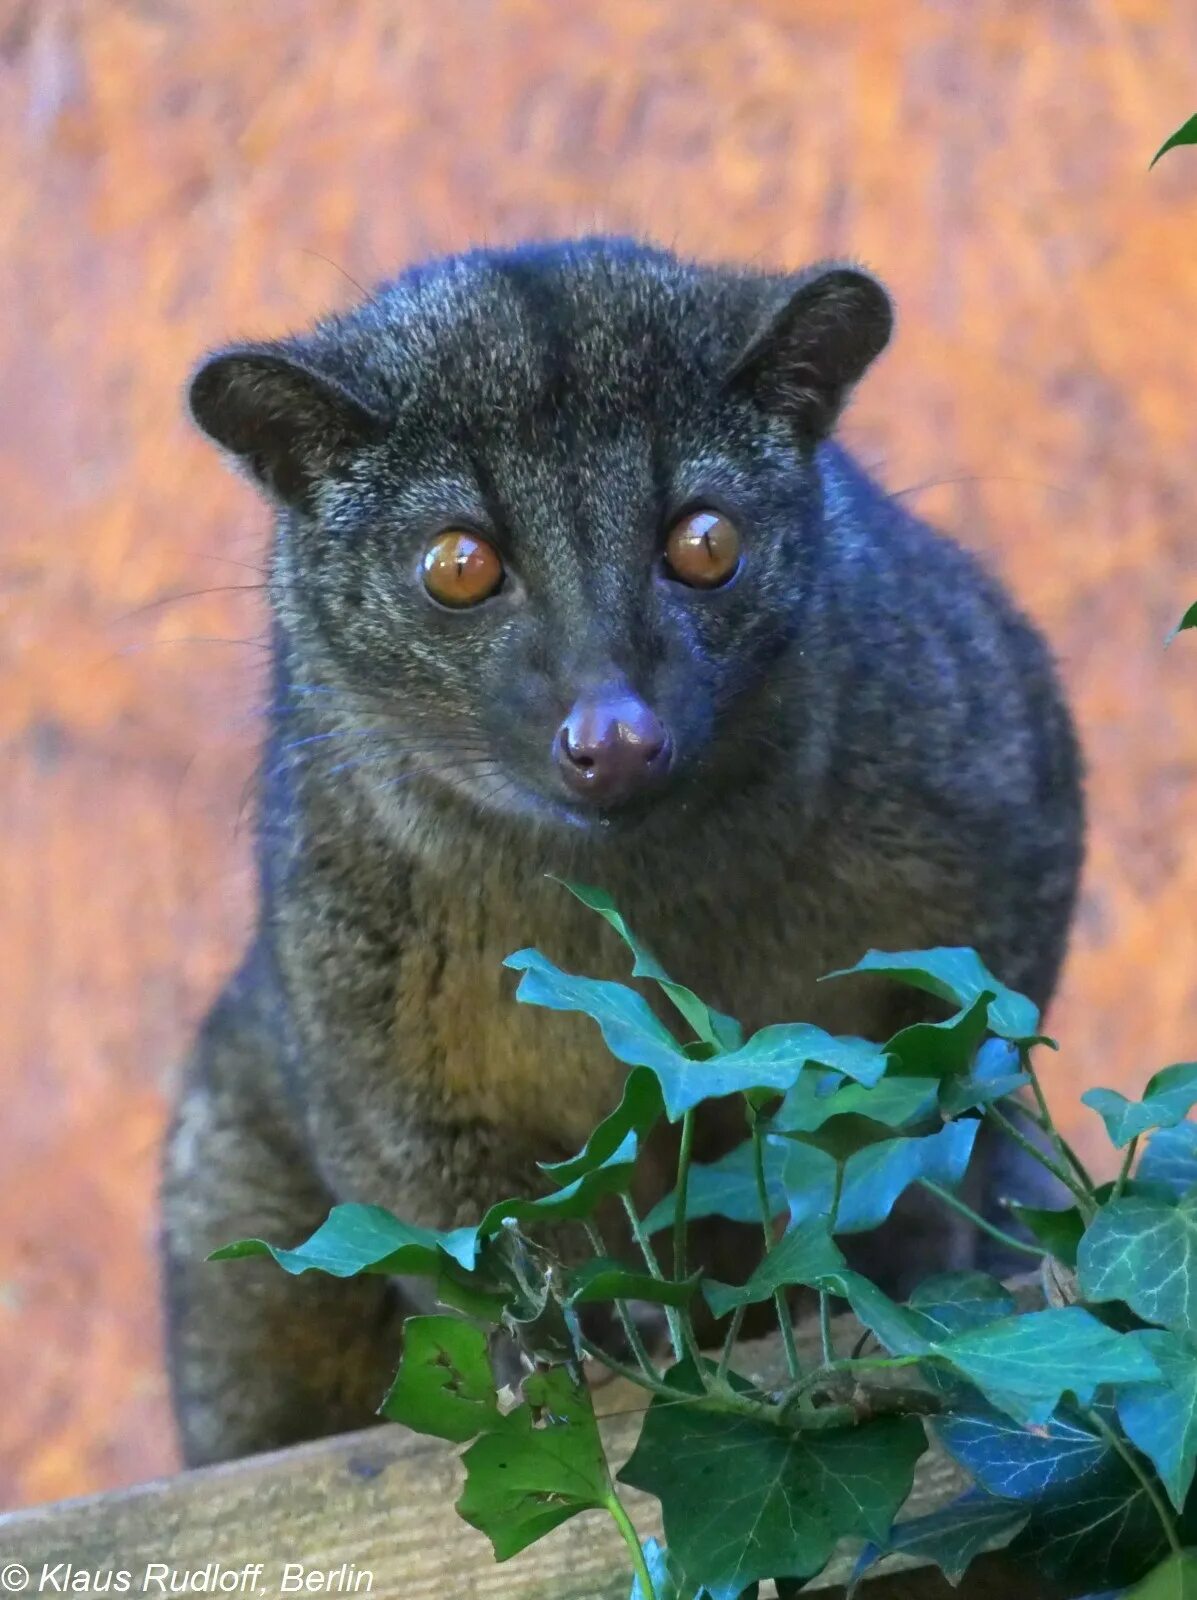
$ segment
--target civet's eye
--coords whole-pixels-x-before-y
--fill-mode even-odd
[[[472,607],[494,595],[502,585],[504,572],[502,560],[492,545],[478,535],[462,529],[450,529],[439,534],[427,547],[422,560],[423,582],[429,594],[442,605],[456,609]]]
[[[671,574],[682,583],[699,588],[716,588],[728,582],[740,564],[741,540],[738,530],[728,518],[714,511],[699,510],[685,514],[671,529],[665,545],[665,559]]]

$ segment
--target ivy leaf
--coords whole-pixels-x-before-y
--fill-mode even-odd
[[[1174,1128],[1160,1130],[1150,1138],[1137,1166],[1137,1180],[1142,1185],[1152,1184],[1167,1190],[1178,1199],[1197,1186],[1197,1123],[1183,1122]]]
[[[634,936],[611,898],[605,891],[563,879],[553,878],[585,906],[599,914],[616,932],[633,954],[632,976],[656,982],[699,1038],[720,1051],[734,1050],[743,1043],[743,1031],[736,1020],[711,1009],[691,990],[673,980],[647,948]]]
[[[242,1239],[214,1251],[207,1259],[216,1261],[268,1255],[293,1276],[316,1269],[336,1278],[349,1278],[363,1273],[438,1276],[449,1260],[468,1270],[474,1266],[477,1252],[478,1229],[462,1227],[445,1233],[404,1223],[382,1207],[352,1204],[334,1206],[325,1221],[307,1241],[292,1249],[274,1246],[261,1239]]]
[[[1144,1320],[1182,1331],[1197,1331],[1197,1193],[1174,1203],[1132,1194],[1104,1206],[1083,1237],[1077,1255],[1079,1282],[1084,1298],[1094,1301],[1122,1300]]]
[[[621,1480],[660,1499],[670,1555],[688,1573],[699,1575],[715,1600],[734,1600],[753,1582],[770,1578],[806,1578],[822,1570],[839,1538],[855,1535],[882,1541],[912,1485],[915,1465],[926,1446],[922,1426],[912,1418],[880,1418],[853,1428],[794,1433],[756,1418],[711,1413],[656,1399],[649,1408],[637,1447],[620,1475]],[[688,1364],[668,1375],[673,1384],[695,1390],[698,1376]]]
[[[624,1190],[630,1182],[638,1150],[636,1133],[629,1132],[621,1143],[604,1162],[586,1172],[572,1183],[543,1197],[535,1198],[515,1198],[498,1202],[487,1210],[477,1230],[478,1236],[484,1238],[496,1232],[509,1220],[537,1223],[579,1219],[590,1215],[603,1195]]]
[[[939,1086],[938,1078],[888,1075],[873,1087],[849,1082],[816,1069],[806,1068],[785,1096],[768,1123],[771,1132],[812,1132],[821,1127],[831,1118],[847,1114],[864,1117],[893,1129],[925,1122],[936,1115]]]
[[[1152,159],[1149,168],[1154,166],[1165,153],[1174,148],[1181,146],[1197,144],[1197,114],[1191,117],[1166,139]],[[1197,626],[1197,602],[1186,615],[1186,620],[1180,626]]]
[[[1147,1350],[1133,1337],[1117,1333],[1079,1306],[1067,1306],[1013,1316],[934,1341],[931,1349],[982,1390],[990,1401],[1025,1423],[1046,1424],[1065,1393],[1072,1393],[1082,1405],[1088,1404],[1102,1384],[1137,1383],[1158,1379],[1158,1369]]]
[[[1152,1461],[1176,1508],[1182,1511],[1197,1465],[1197,1342],[1191,1337],[1160,1330],[1147,1330],[1138,1335],[1162,1374],[1163,1382],[1137,1385],[1114,1394],[1118,1418],[1130,1441]]]
[[[527,1377],[522,1387],[526,1402],[502,1419],[501,1425],[479,1438],[462,1456],[468,1477],[456,1508],[463,1519],[489,1536],[498,1561],[506,1560],[581,1511],[610,1506],[613,1492],[588,1390],[560,1366]]]
[[[633,1270],[611,1258],[596,1258],[567,1273],[566,1304],[572,1306],[621,1299],[632,1299],[676,1307],[684,1306],[692,1299],[701,1277],[699,1272],[684,1280],[659,1280],[647,1273]]]
[[[982,1391],[989,1402],[1024,1424],[1046,1424],[1066,1393],[1074,1394],[1081,1404],[1088,1404],[1100,1385],[1159,1381],[1159,1369],[1138,1339],[1115,1332],[1078,1305],[975,1321],[967,1317],[959,1331],[943,1331],[952,1321],[951,1313],[936,1318],[924,1308],[899,1307],[859,1273],[842,1273],[823,1284],[848,1299],[856,1315],[895,1356],[918,1356],[945,1363]]]
[[[1009,1208],[1012,1214],[1049,1253],[1070,1267],[1075,1268],[1077,1249],[1085,1230],[1085,1223],[1078,1207],[1072,1206],[1062,1209],[1042,1208],[1012,1203]]]
[[[1197,1063],[1181,1063],[1161,1070],[1151,1078],[1140,1102],[1131,1101],[1115,1090],[1096,1088],[1081,1095],[1081,1102],[1101,1115],[1109,1137],[1116,1147],[1123,1147],[1133,1139],[1152,1129],[1173,1127],[1185,1119],[1197,1100]]]
[[[643,1541],[642,1551],[653,1589],[653,1596],[646,1595],[638,1576],[634,1577],[629,1600],[688,1600],[682,1594],[671,1570],[666,1549],[654,1537]],[[690,1600],[705,1600],[706,1590],[696,1592],[692,1590]]]
[[[641,1141],[665,1112],[657,1076],[648,1068],[636,1067],[628,1072],[619,1106],[595,1127],[583,1149],[575,1156],[557,1163],[537,1163],[556,1184],[567,1184],[605,1164],[630,1133],[635,1133]]]
[[[483,1274],[466,1273],[453,1262],[446,1264],[437,1277],[435,1294],[438,1303],[451,1308],[476,1321],[495,1324],[501,1323],[509,1296],[509,1291]]]
[[[610,1053],[630,1066],[643,1066],[666,1075],[690,1065],[677,1041],[652,1010],[645,997],[626,985],[567,973],[534,949],[523,949],[507,957],[503,965],[522,974],[516,992],[517,1001],[559,1011],[583,1013],[597,1023]]]
[[[933,1337],[949,1335],[984,1326],[1016,1313],[1016,1302],[1005,1286],[989,1274],[970,1269],[936,1274],[926,1279],[913,1291],[908,1300],[908,1308],[921,1318]]]
[[[922,951],[889,953],[871,949],[854,967],[831,973],[826,980],[867,973],[890,978],[933,995],[963,1010],[971,1007],[984,995],[988,995],[988,1025],[991,1032],[1019,1043],[1038,1042],[1039,1010],[1029,999],[1004,985],[988,970],[975,951],[966,947],[940,947]]]
[[[863,1082],[876,1082],[885,1074],[886,1055],[863,1039],[840,1039],[808,1024],[778,1024],[761,1029],[739,1048],[701,1060],[687,1054],[652,1011],[644,997],[627,986],[566,973],[535,950],[527,949],[509,956],[503,964],[522,973],[516,1000],[565,1012],[579,1012],[595,1020],[611,1053],[631,1067],[648,1067],[658,1079],[667,1116],[674,1122],[701,1101],[759,1089],[784,1094],[808,1062],[826,1066]]]
[[[710,1163],[695,1163],[690,1169],[687,1192],[686,1215],[690,1221],[717,1215],[734,1221],[761,1223],[751,1141],[745,1141],[717,1161]],[[786,1194],[782,1176],[786,1153],[779,1143],[766,1139],[764,1154],[766,1185],[772,1216],[778,1216],[786,1210]],[[650,1234],[672,1225],[676,1208],[676,1193],[671,1193],[654,1206],[645,1219],[645,1227]]]
[[[776,1289],[795,1284],[815,1285],[846,1268],[843,1256],[831,1237],[825,1220],[821,1217],[810,1219],[789,1230],[763,1259],[743,1286],[731,1286],[709,1279],[704,1282],[703,1293],[713,1314],[720,1318],[736,1306],[755,1303],[769,1298]]]
[[[943,1446],[989,1494],[1011,1501],[1036,1501],[1064,1493],[1071,1485],[1108,1465],[1114,1454],[1104,1439],[1072,1414],[1071,1408],[1063,1408],[1044,1425],[1029,1431],[997,1409],[979,1401],[970,1409],[937,1417],[931,1427]]]
[[[922,1137],[899,1137],[866,1146],[847,1158],[836,1216],[835,1233],[864,1231],[880,1226],[904,1191],[914,1182],[926,1178],[951,1189],[961,1180],[968,1164],[979,1123],[972,1119],[947,1124],[936,1133]],[[793,1147],[783,1163],[782,1173],[792,1225],[812,1216],[830,1214],[835,1187],[836,1161],[823,1151]]]
[[[1018,1071],[1002,1077],[984,1078],[971,1074],[945,1082],[939,1096],[941,1111],[945,1117],[957,1117],[971,1110],[980,1109],[1012,1096],[1031,1083],[1030,1074]]]
[[[1027,1525],[1011,1546],[1011,1553],[1069,1585],[1069,1592],[1117,1587],[1135,1579],[1168,1548],[1158,1518],[1139,1479],[1103,1439],[1067,1405],[1042,1426],[1027,1431],[996,1410],[979,1401],[969,1411],[938,1416],[931,1427],[942,1444],[991,1495],[1021,1502],[1030,1515]]]
[[[886,1049],[894,1062],[890,1072],[942,1078],[964,1074],[969,1070],[987,1033],[990,992],[985,990],[948,1020],[937,1022],[919,1022],[902,1029],[887,1042]]]
[[[856,1153],[876,1144],[894,1142],[894,1130],[885,1124],[855,1113],[847,1112],[829,1118],[813,1130],[784,1132],[778,1136],[829,1155],[836,1164],[844,1164]]]
[[[788,1090],[805,1067],[812,1065],[831,1069],[866,1086],[876,1085],[886,1073],[887,1060],[884,1050],[870,1041],[852,1036],[834,1036],[810,1023],[772,1024],[759,1030],[739,1049],[718,1058],[714,1065],[736,1076],[727,1078],[732,1087],[719,1092],[728,1093],[751,1084],[762,1089]]]
[[[1005,1548],[1028,1522],[1028,1508],[972,1490],[937,1512],[895,1523],[888,1539],[882,1544],[868,1544],[862,1552],[853,1571],[849,1593],[853,1594],[863,1574],[884,1557],[899,1554],[918,1557],[939,1567],[953,1588],[958,1585],[973,1560],[982,1553]]]
[[[409,1316],[404,1325],[404,1349],[398,1372],[379,1410],[391,1421],[402,1423],[418,1432],[462,1443],[501,1423],[486,1334],[471,1324],[450,1316]]]
[[[1049,1578],[1069,1584],[1069,1591],[1117,1588],[1138,1578],[1146,1568],[1166,1554],[1168,1546],[1159,1518],[1142,1484],[1121,1461],[1113,1459],[1100,1470],[1072,1485],[1068,1492],[1031,1506],[1027,1525],[1009,1547],[1013,1558],[1030,1563]]]
[[[1197,602],[1193,602],[1174,628],[1170,632],[1165,640],[1165,645],[1170,644],[1175,637],[1181,632],[1197,628]],[[1175,142],[1175,135],[1161,150],[1157,155],[1156,159]],[[1197,122],[1197,116],[1184,126],[1187,130]],[[1182,142],[1194,142],[1189,140]]]
[[[1197,1552],[1189,1550],[1172,1554],[1127,1594],[1124,1600],[1197,1600]]]

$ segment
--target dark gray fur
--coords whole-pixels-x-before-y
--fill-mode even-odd
[[[276,675],[259,804],[260,920],[250,955],[205,1024],[186,1074],[168,1152],[163,1202],[172,1369],[185,1454],[197,1463],[367,1422],[397,1360],[401,1302],[393,1285],[289,1279],[266,1264],[203,1265],[205,1252],[239,1234],[297,1241],[338,1201],[368,1201],[436,1227],[473,1220],[496,1197],[535,1185],[535,1162],[571,1153],[618,1094],[620,1073],[587,1023],[514,1005],[502,957],[531,943],[571,969],[623,978],[625,959],[611,932],[542,875],[548,870],[604,885],[671,972],[751,1027],[794,1018],[882,1038],[914,1012],[891,988],[814,982],[873,947],[973,944],[1002,979],[1046,1003],[1063,955],[1081,855],[1082,820],[1075,738],[1044,643],[973,556],[904,512],[827,437],[842,401],[889,335],[889,302],[874,281],[850,268],[819,268],[795,277],[691,264],[633,243],[594,239],[448,259],[411,272],[301,339],[219,353],[198,371],[191,394],[197,421],[259,481],[279,509],[271,565]],[[581,688],[620,673],[671,729],[677,771],[652,804],[600,822],[568,804],[549,757],[553,733]],[[417,561],[431,533],[462,521],[489,533],[513,574],[493,602],[452,615],[422,592]],[[696,503],[724,509],[741,528],[747,557],[734,583],[709,593],[683,589],[661,571],[660,546],[672,515]],[[920,1220],[904,1236],[910,1263],[959,1263],[966,1245]]]

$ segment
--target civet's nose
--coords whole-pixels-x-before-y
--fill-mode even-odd
[[[673,752],[668,732],[649,706],[625,685],[599,689],[578,699],[555,737],[555,756],[564,780],[575,795],[603,806],[618,804],[649,791],[667,774]]]

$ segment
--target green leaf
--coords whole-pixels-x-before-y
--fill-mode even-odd
[[[1149,168],[1154,166],[1165,153],[1174,148],[1181,146],[1197,144],[1197,114],[1191,117],[1166,139],[1152,159]],[[1197,616],[1197,602],[1187,615]],[[1197,626],[1197,621],[1182,624],[1189,626]]]
[[[856,1315],[895,1356],[919,1355],[946,1364],[979,1388],[990,1402],[1024,1424],[1045,1424],[1067,1392],[1087,1405],[1100,1385],[1159,1381],[1159,1369],[1138,1339],[1113,1331],[1081,1307],[1072,1306],[982,1320],[962,1317],[960,1331],[944,1331],[955,1320],[947,1307],[939,1318],[924,1305],[915,1308],[898,1306],[861,1275],[850,1272],[828,1277],[823,1284],[848,1299]]]
[[[485,1276],[467,1273],[451,1263],[436,1277],[436,1299],[439,1304],[449,1307],[474,1320],[495,1324],[502,1322],[509,1291]]]
[[[707,1591],[697,1594],[692,1591],[689,1596],[684,1596],[678,1586],[671,1570],[667,1551],[655,1538],[649,1538],[643,1542],[642,1550],[653,1589],[652,1598],[646,1595],[638,1577],[634,1577],[629,1600],[704,1600]]]
[[[1012,1203],[1008,1206],[1012,1214],[1054,1257],[1075,1269],[1079,1244],[1085,1230],[1085,1222],[1078,1207],[1071,1206],[1060,1209],[1042,1208]],[[1155,1198],[1165,1198],[1165,1193],[1161,1186],[1135,1179],[1124,1183],[1124,1193],[1144,1195]],[[1106,1205],[1116,1186],[1112,1181],[1096,1186],[1094,1195],[1099,1205]]]
[[[1197,1331],[1197,1194],[1173,1203],[1131,1194],[1104,1206],[1083,1237],[1077,1255],[1079,1282],[1085,1299],[1095,1301],[1122,1300],[1145,1321],[1161,1324],[1177,1331]]]
[[[1165,640],[1165,645],[1170,644],[1174,638],[1183,631],[1197,629],[1197,602],[1193,602],[1177,624],[1171,631]],[[1171,145],[1166,145],[1162,148],[1167,149]],[[1197,117],[1190,121],[1195,122]],[[1187,128],[1191,124],[1186,124]]]
[[[1185,1119],[1197,1100],[1197,1063],[1181,1063],[1162,1070],[1151,1077],[1141,1101],[1131,1101],[1115,1090],[1096,1088],[1081,1095],[1081,1102],[1101,1115],[1111,1141],[1118,1147],[1123,1147],[1133,1139],[1152,1129],[1173,1127]]]
[[[1197,1186],[1197,1123],[1183,1122],[1174,1128],[1161,1130],[1152,1135],[1137,1165],[1137,1179],[1140,1186],[1155,1185],[1178,1199]]]
[[[927,1278],[913,1291],[908,1300],[908,1308],[922,1319],[932,1338],[954,1334],[983,1326],[1016,1313],[1016,1302],[1005,1286],[989,1274],[971,1269],[939,1273]]]
[[[881,1225],[902,1193],[912,1184],[924,1177],[951,1189],[960,1181],[967,1167],[979,1124],[971,1119],[944,1125],[937,1133],[921,1137],[900,1137],[869,1145],[845,1160],[843,1183],[836,1214],[835,1233],[865,1231]],[[824,1151],[792,1147],[782,1169],[792,1225],[814,1215],[829,1215],[835,1188],[836,1161]]]
[[[918,1557],[939,1567],[951,1585],[957,1586],[974,1559],[982,1553],[1004,1548],[1026,1525],[1029,1513],[1025,1506],[996,1499],[982,1492],[970,1491],[942,1509],[927,1515],[896,1522],[884,1544],[867,1544],[853,1571],[850,1595],[865,1572],[883,1558],[897,1554]]]
[[[822,1569],[840,1537],[886,1538],[894,1515],[911,1490],[915,1465],[926,1446],[922,1426],[912,1418],[881,1418],[850,1429],[794,1433],[754,1418],[711,1413],[656,1399],[649,1408],[636,1450],[620,1475],[621,1480],[660,1499],[670,1554],[686,1573],[699,1577],[715,1600],[734,1600],[753,1582],[770,1578],[808,1578]],[[698,1379],[690,1367],[669,1373],[671,1383],[694,1389]]]
[[[752,1083],[761,1088],[785,1091],[791,1087],[806,1066],[820,1066],[833,1070],[866,1086],[872,1086],[880,1082],[886,1072],[887,1058],[884,1050],[868,1040],[851,1036],[834,1036],[809,1023],[773,1024],[759,1030],[738,1050],[719,1058],[716,1065],[739,1075],[739,1083],[732,1079],[733,1088],[742,1088],[744,1083]]]
[[[812,1218],[789,1230],[770,1252],[765,1255],[747,1282],[741,1286],[731,1286],[707,1279],[702,1291],[713,1314],[720,1318],[736,1306],[754,1303],[770,1298],[776,1289],[795,1284],[814,1285],[846,1268],[844,1258],[829,1234],[824,1218]]]
[[[673,980],[647,948],[635,938],[610,896],[604,891],[563,879],[553,878],[585,906],[602,916],[630,949],[634,958],[631,975],[656,982],[699,1038],[721,1051],[735,1050],[743,1041],[742,1029],[736,1020],[711,1009],[691,990]]]
[[[1188,1336],[1160,1330],[1149,1330],[1138,1335],[1162,1374],[1163,1382],[1137,1385],[1115,1394],[1118,1417],[1124,1431],[1133,1444],[1152,1461],[1176,1508],[1182,1511],[1197,1465],[1197,1341]]]
[[[923,951],[888,953],[871,949],[855,966],[832,973],[824,981],[865,973],[890,978],[931,994],[961,1009],[969,1008],[984,995],[988,995],[988,1026],[994,1034],[1019,1042],[1038,1040],[1039,1009],[1027,998],[999,982],[970,947],[940,947]]]
[[[476,1231],[483,1238],[494,1233],[507,1221],[540,1223],[579,1219],[589,1216],[603,1196],[626,1189],[630,1182],[638,1151],[638,1142],[635,1133],[628,1133],[623,1141],[602,1164],[587,1171],[572,1183],[543,1197],[535,1198],[518,1197],[496,1203],[485,1214]]]
[[[1124,1600],[1197,1600],[1197,1551],[1183,1551],[1171,1555],[1128,1593]]]
[[[879,1226],[906,1187],[924,1177],[953,1188],[965,1172],[978,1126],[972,1119],[941,1127],[937,1133],[921,1138],[895,1138],[864,1148],[846,1159],[835,1232],[861,1232]],[[823,1151],[795,1145],[787,1139],[770,1135],[765,1140],[766,1184],[774,1216],[789,1208],[791,1224],[829,1213],[835,1189],[836,1161]],[[733,1221],[760,1222],[750,1140],[744,1142],[715,1163],[696,1163],[690,1170],[686,1215],[693,1220],[715,1214]],[[654,1207],[645,1222],[651,1233],[672,1223],[675,1202],[672,1193]]]
[[[770,1132],[811,1132],[822,1127],[829,1119],[847,1114],[864,1117],[893,1129],[924,1123],[937,1116],[939,1080],[931,1077],[887,1076],[873,1086],[865,1086],[808,1066],[786,1094],[768,1124]]]
[[[838,1164],[845,1163],[855,1154],[879,1143],[895,1143],[894,1128],[870,1118],[852,1113],[845,1113],[828,1119],[812,1131],[786,1131],[777,1136],[828,1155]]]
[[[1068,1492],[1070,1486],[1116,1460],[1107,1442],[1065,1407],[1044,1426],[1031,1431],[978,1399],[973,1408],[936,1417],[932,1429],[950,1455],[960,1462],[987,1492],[1007,1500],[1034,1501]]]
[[[885,1048],[892,1058],[891,1072],[941,1078],[967,1074],[988,1031],[990,991],[986,990],[950,1018],[939,1022],[919,1022],[902,1029],[888,1041]]]
[[[727,1155],[712,1163],[695,1163],[690,1170],[687,1194],[686,1214],[690,1221],[717,1215],[730,1220],[761,1224],[751,1144],[750,1139],[735,1147]],[[782,1174],[787,1152],[780,1143],[766,1139],[764,1155],[766,1185],[772,1215],[777,1216],[786,1210],[786,1197]],[[644,1222],[649,1234],[671,1226],[675,1213],[675,1194],[670,1194],[652,1208]]]
[[[570,1306],[622,1299],[631,1299],[676,1307],[687,1305],[697,1289],[701,1274],[697,1272],[685,1280],[659,1280],[647,1273],[631,1270],[615,1259],[595,1258],[568,1272],[566,1302]]]
[[[628,1072],[619,1106],[595,1127],[582,1151],[573,1157],[557,1163],[539,1163],[542,1170],[559,1184],[566,1184],[605,1164],[630,1133],[635,1133],[641,1141],[664,1114],[660,1085],[655,1074],[647,1068],[637,1067]]]
[[[1159,1519],[1141,1483],[1119,1455],[1066,1404],[1047,1424],[1030,1431],[979,1401],[973,1411],[940,1415],[931,1426],[944,1446],[990,1494],[1022,1502],[1029,1523],[1011,1547],[1013,1555],[1067,1584],[1069,1593],[1116,1587],[1133,1580],[1167,1549]]]
[[[261,1239],[240,1239],[213,1252],[207,1259],[217,1261],[269,1255],[286,1271],[295,1276],[309,1270],[316,1270],[344,1279],[364,1273],[438,1276],[449,1260],[468,1270],[476,1260],[478,1230],[460,1227],[447,1233],[406,1224],[381,1207],[352,1204],[335,1205],[324,1222],[308,1240],[293,1249],[277,1247]]]
[[[613,1492],[587,1386],[574,1380],[562,1366],[526,1377],[523,1387],[526,1402],[505,1417],[499,1427],[479,1438],[462,1456],[468,1478],[456,1508],[463,1519],[490,1537],[498,1561],[506,1560],[581,1511],[609,1506]]]
[[[1150,1382],[1160,1374],[1149,1353],[1133,1337],[1115,1332],[1078,1305],[1020,1314],[935,1341],[931,1350],[975,1384],[990,1401],[1026,1424],[1045,1424],[1065,1394],[1072,1393],[1082,1405],[1088,1404],[1102,1384]]]
[[[464,1443],[501,1422],[486,1335],[471,1324],[450,1316],[409,1316],[404,1325],[404,1347],[399,1369],[379,1411],[391,1421],[402,1423],[417,1432]]]
[[[1012,1203],[1009,1209],[1014,1217],[1026,1227],[1033,1237],[1058,1259],[1071,1267],[1075,1267],[1077,1249],[1085,1230],[1085,1223],[1078,1207],[1072,1206],[1062,1209],[1042,1208]]]
[[[700,1061],[689,1056],[657,1018],[642,995],[627,986],[568,974],[534,950],[523,950],[507,958],[505,965],[523,973],[515,995],[518,1000],[565,1012],[580,1012],[597,1022],[609,1051],[629,1066],[650,1068],[659,1081],[667,1116],[674,1121],[703,1100],[759,1089],[784,1094],[807,1063],[818,1063],[864,1082],[877,1082],[885,1072],[886,1058],[876,1047],[858,1039],[838,1039],[810,1024],[781,1024],[763,1028],[738,1049]]]

